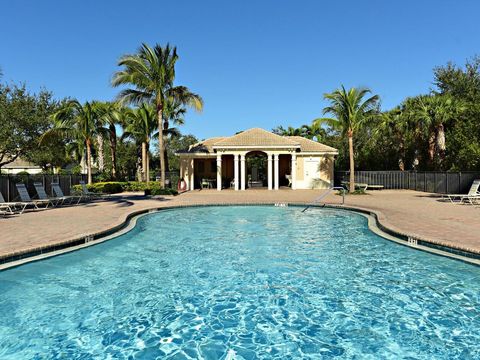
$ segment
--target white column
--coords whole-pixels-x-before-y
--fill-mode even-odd
[[[245,190],[245,175],[246,171],[245,166],[245,154],[242,154],[240,159],[241,165],[241,185],[241,190]]]
[[[275,163],[274,170],[274,186],[275,190],[278,190],[279,188],[279,156],[278,154],[274,154],[274,165]]]
[[[267,154],[268,166],[268,190],[272,190],[273,186],[272,176],[273,174],[272,167],[273,165],[272,156],[271,154]]]
[[[235,190],[238,191],[239,189],[239,156],[238,154],[234,154],[234,182]]]
[[[294,153],[292,153],[291,158],[291,183],[292,181],[291,187],[293,190],[296,189],[296,154]]]
[[[217,157],[216,161],[217,169],[217,190],[220,191],[221,191],[222,187],[222,159],[220,154],[218,154]]]
[[[190,170],[191,168],[191,173],[189,175],[189,180],[190,178],[189,185],[189,190],[194,190],[194,159],[191,159],[191,165]]]

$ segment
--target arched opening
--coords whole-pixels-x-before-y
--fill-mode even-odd
[[[268,168],[267,170],[268,163],[267,154],[261,151],[253,151],[246,154],[246,186],[249,188],[260,188],[267,187],[268,179]]]

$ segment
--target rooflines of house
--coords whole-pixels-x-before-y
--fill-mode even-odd
[[[230,137],[218,137],[210,138],[190,146],[188,150],[180,151],[177,154],[213,154],[217,151],[224,149],[297,149],[301,152],[316,153],[326,153],[339,154],[335,148],[298,136],[281,136],[260,128],[252,128]]]

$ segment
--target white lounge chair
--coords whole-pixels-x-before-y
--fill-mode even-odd
[[[476,201],[480,199],[480,193],[479,189],[480,185],[480,179],[477,179],[473,181],[468,193],[469,194],[447,194],[443,197],[449,200],[453,203],[459,203],[468,202],[472,204]]]
[[[32,200],[24,183],[17,183],[16,186],[18,192],[20,197],[21,201],[24,202],[28,203],[28,205],[32,205],[35,209],[40,209],[39,205],[44,205],[46,210],[47,207],[53,203],[51,201],[47,199],[47,200],[38,199]]]
[[[52,205],[56,207],[57,206],[61,203],[63,203],[64,199],[57,197],[52,197],[47,194],[44,187],[42,183],[38,182],[34,182],[34,187],[38,197],[38,199],[43,200],[49,200]]]
[[[0,191],[0,209],[3,209],[8,215],[8,213],[12,214],[16,212],[23,213],[25,209],[29,204],[30,203],[24,202],[6,202],[4,198],[2,193]]]
[[[73,195],[65,196],[59,184],[60,183],[52,183],[51,185],[53,191],[58,199],[61,199],[61,204],[63,205],[67,200],[71,205],[74,201],[77,204],[79,204],[83,198],[83,195]]]
[[[81,185],[82,193],[83,196],[89,199],[100,199],[109,194],[99,193],[97,193],[89,191],[84,181],[80,181],[79,184]]]

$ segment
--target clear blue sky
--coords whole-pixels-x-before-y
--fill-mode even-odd
[[[183,132],[192,133],[201,138],[230,134],[243,129],[256,126],[270,129],[278,125],[298,126],[319,116],[325,104],[321,96],[339,86],[367,86],[382,97],[383,108],[389,108],[399,103],[404,97],[426,92],[432,87],[432,68],[450,60],[460,64],[480,51],[479,1],[454,0],[299,1],[288,0],[186,1],[70,1],[4,0],[0,8],[0,21],[2,28],[0,39],[0,66],[4,72],[3,81],[24,81],[35,91],[43,86],[59,97],[71,96],[83,100],[112,100],[119,90],[110,87],[111,76],[117,69],[116,62],[122,54],[134,52],[141,42],[164,44],[168,42],[177,46],[180,57],[177,68],[177,84],[186,85],[203,96],[206,108],[201,115],[189,114]]]

